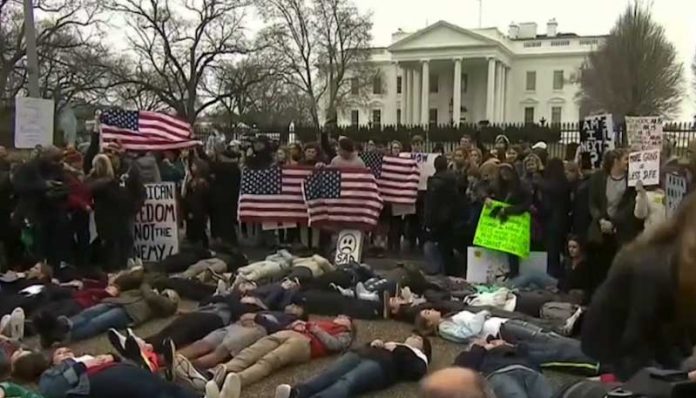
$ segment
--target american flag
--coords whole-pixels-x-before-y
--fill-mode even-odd
[[[242,171],[240,196],[238,214],[240,222],[295,222],[307,224],[307,209],[302,192],[302,184],[305,179],[312,174],[313,168],[298,166],[287,166],[282,168],[274,167],[267,169],[251,169],[247,168]]]
[[[410,205],[415,203],[417,199],[420,172],[416,160],[412,159],[385,155],[373,151],[361,154],[361,157],[366,165],[370,169],[377,179],[380,195],[384,201],[390,203]]]
[[[304,195],[308,210],[309,218],[309,225],[319,227],[334,227],[339,225],[343,228],[353,228],[365,230],[370,230],[376,225],[383,207],[383,202],[374,176],[368,168],[344,168],[338,169],[329,167],[315,170],[313,174],[307,178],[303,186]]]
[[[147,111],[127,111],[119,109],[110,109],[102,112],[100,116],[100,131],[104,143],[117,142],[125,149],[146,151],[155,150],[166,150],[187,148],[203,144],[199,141],[192,140],[192,128],[190,124],[175,117],[160,113]]]

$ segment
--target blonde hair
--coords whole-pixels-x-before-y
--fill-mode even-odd
[[[90,175],[94,177],[107,177],[114,178],[115,176],[111,160],[108,156],[103,154],[98,154],[93,160],[92,165],[93,167]]]

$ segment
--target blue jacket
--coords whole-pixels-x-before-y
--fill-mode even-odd
[[[87,373],[87,369],[85,365],[72,359],[67,359],[58,365],[46,370],[41,376],[39,382],[39,389],[42,395],[46,398],[59,398],[87,396],[90,394],[90,385]]]
[[[269,335],[287,328],[292,323],[300,319],[295,315],[286,313],[279,311],[262,311],[257,313],[254,322],[264,328]]]

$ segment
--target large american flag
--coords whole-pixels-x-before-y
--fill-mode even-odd
[[[305,200],[307,204],[310,226],[333,228],[337,227],[370,230],[376,225],[383,207],[383,202],[375,178],[369,168],[334,168],[328,167],[315,170],[312,175],[307,178],[303,186]]]
[[[384,202],[398,204],[410,205],[416,203],[418,192],[418,188],[420,173],[416,160],[408,158],[384,155],[381,153],[372,151],[362,153],[361,157],[366,165],[370,169],[377,179],[380,194]]]
[[[297,222],[305,225],[308,219],[307,208],[302,191],[302,184],[305,179],[312,174],[313,168],[300,166],[287,166],[282,168],[274,167],[267,169],[251,169],[247,168],[242,171],[241,184],[238,212],[240,222]]]
[[[147,111],[129,111],[118,109],[110,109],[102,112],[100,116],[100,129],[103,143],[119,143],[124,149],[137,151],[166,150],[187,148],[203,144],[192,139],[192,128],[190,124],[175,117],[160,113]]]

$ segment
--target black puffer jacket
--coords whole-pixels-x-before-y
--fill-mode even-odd
[[[444,170],[437,173],[428,179],[428,189],[426,194],[425,209],[425,226],[430,229],[432,234],[437,235],[444,233],[451,230],[456,220],[462,219],[462,214],[461,208],[463,199],[459,197],[459,193],[457,187],[457,179],[454,173],[448,170]]]

